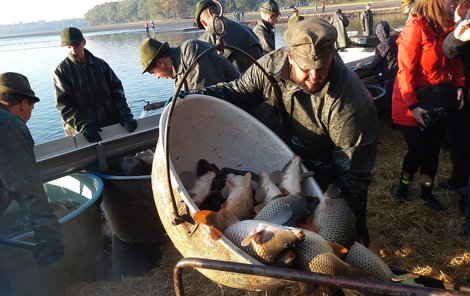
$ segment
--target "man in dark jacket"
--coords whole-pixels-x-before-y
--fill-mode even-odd
[[[378,128],[376,110],[370,94],[355,73],[346,66],[335,52],[334,45],[337,35],[336,29],[325,21],[317,19],[306,19],[289,26],[284,35],[288,47],[278,49],[262,57],[259,62],[277,82],[274,86],[258,67],[253,64],[238,80],[209,87],[200,93],[216,96],[247,110],[258,107],[258,118],[284,139],[289,144],[296,154],[300,155],[309,169],[315,170],[315,178],[324,191],[331,182],[337,185],[355,213],[358,239],[367,245],[369,241],[366,219],[367,189],[371,179],[371,171],[375,160]],[[283,94],[279,102],[276,98],[276,92]]]
[[[279,10],[278,4],[273,0],[268,1],[263,3],[261,7],[260,6],[261,19],[256,22],[258,23],[254,26],[253,31],[258,37],[261,43],[263,54],[267,54],[275,49],[275,39],[274,26],[278,21],[281,14]]]
[[[360,17],[362,29],[362,32],[363,36],[368,36],[372,35],[373,31],[374,20],[373,19],[373,14],[370,8],[370,4],[367,4],[365,10],[362,11]]]
[[[184,42],[179,46],[175,48],[169,46],[167,42],[162,43],[152,38],[146,38],[141,45],[140,50],[140,61],[142,68],[142,74],[147,72],[159,78],[167,78],[174,79],[175,87],[179,84],[183,76],[187,71],[189,67],[200,54],[213,46],[206,42],[195,39],[188,40]],[[200,89],[220,82],[236,80],[240,75],[238,69],[223,56],[219,54],[214,50],[209,53],[200,59],[191,72],[187,76],[182,88],[183,90]]]
[[[336,49],[339,51],[344,51],[347,46],[349,46],[349,40],[346,29],[349,25],[349,20],[346,15],[342,13],[341,9],[337,9],[335,13],[333,15],[329,22],[331,24],[336,28],[337,32]]]
[[[19,73],[8,72],[0,74],[0,137],[2,141],[0,145],[0,216],[4,213],[10,204],[14,200],[25,210],[30,220],[31,227],[34,233],[34,239],[36,243],[36,247],[33,253],[34,258],[40,266],[48,265],[60,259],[64,253],[64,247],[62,241],[62,234],[59,222],[50,206],[44,191],[43,184],[36,163],[34,152],[34,142],[26,123],[30,119],[35,103],[40,101],[31,88],[28,79]],[[6,277],[0,262],[0,295],[14,295]]]
[[[225,44],[241,49],[256,59],[260,58],[263,54],[261,45],[258,38],[251,29],[244,25],[222,17],[225,28],[225,34],[223,38]],[[216,24],[216,30],[214,29],[213,20],[215,16],[220,14],[220,10],[217,3],[212,0],[202,0],[197,3],[195,15],[195,20],[198,27],[207,31],[199,37],[199,39],[215,45],[216,43],[216,33],[221,31],[219,24]],[[223,55],[238,68],[241,73],[253,64],[253,61],[242,53],[231,49],[225,49]]]
[[[67,48],[69,56],[59,64],[54,72],[53,79],[57,108],[61,115],[65,134],[71,136],[82,132],[89,142],[97,142],[102,140],[99,132],[103,127],[119,123],[123,126],[127,126],[128,132],[133,132],[138,125],[127,104],[123,87],[121,82],[109,65],[103,60],[94,56],[91,52],[85,49],[86,41],[79,29],[72,27],[68,27],[61,32],[61,46]]]

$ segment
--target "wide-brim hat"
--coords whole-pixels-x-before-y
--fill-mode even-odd
[[[140,49],[140,62],[142,69],[142,75],[147,71],[149,67],[153,62],[155,60],[159,58],[165,54],[169,48],[168,42],[162,43],[155,39],[151,38],[146,38],[142,43]]]
[[[260,10],[261,12],[273,14],[280,16],[281,15],[278,4],[275,1],[271,0],[266,2],[265,2],[261,5]]]
[[[31,99],[35,102],[39,102],[40,100],[35,94],[30,85],[27,77],[19,73],[12,72],[0,73],[0,93],[16,95],[20,96],[24,96]]]
[[[324,20],[318,19],[306,19],[288,26],[288,27],[284,34],[285,40],[291,50],[291,56],[302,69],[308,70],[317,69],[325,66],[334,50],[334,44],[337,38],[337,32],[336,28]]]
[[[195,17],[195,21],[199,29],[204,29],[204,27],[200,20],[201,13],[207,8],[212,6],[216,6],[217,8],[218,4],[215,1],[211,0],[200,0],[196,5]]]
[[[61,47],[68,46],[68,45],[77,46],[84,38],[82,32],[77,28],[72,27],[68,27],[64,29],[63,29],[61,33]]]

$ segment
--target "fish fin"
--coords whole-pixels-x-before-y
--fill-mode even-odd
[[[241,241],[240,245],[243,247],[245,247],[249,245],[250,245],[250,244],[254,239],[254,238],[257,234],[258,233],[253,233],[251,234]]]
[[[229,226],[239,222],[240,220],[231,212],[224,209],[222,209],[217,213],[219,213],[219,217],[223,220],[223,227],[218,227],[222,230]]]
[[[218,229],[212,226],[210,226],[210,236],[212,240],[216,241],[222,238],[223,237],[223,233]]]
[[[290,195],[290,192],[285,189],[287,188],[282,187],[280,188],[279,189],[284,196]]]
[[[252,233],[242,240],[241,245],[241,246],[245,247],[249,245],[252,242],[254,242],[258,244],[261,244],[264,238],[265,230],[265,228],[263,227],[258,226],[258,228]]]
[[[193,214],[193,220],[200,224],[210,225],[214,225],[218,212],[207,210],[201,210]]]
[[[293,211],[289,209],[285,209],[285,210],[280,211],[274,215],[273,216],[269,222],[273,224],[283,225],[285,224],[291,219],[293,215]]]
[[[263,203],[267,193],[267,190],[265,188],[259,187],[255,192],[255,201],[258,203]]]
[[[251,185],[252,180],[251,179],[251,174],[252,173],[248,172],[244,175],[243,179],[243,183],[244,187],[246,187],[250,186],[250,188],[252,188]]]
[[[284,180],[285,174],[283,171],[278,170],[273,172],[272,172],[270,176],[269,177],[274,184],[278,185]]]
[[[226,185],[222,188],[221,193],[221,195],[223,199],[227,200],[228,197],[230,192],[229,187],[230,186]]]
[[[265,203],[262,203],[260,204],[256,206],[255,205],[254,211],[257,215],[266,205]]]
[[[194,185],[196,178],[194,174],[192,172],[188,171],[184,171],[179,174],[179,177],[184,187],[188,190]]]
[[[312,171],[308,171],[301,174],[301,180],[304,180],[310,177],[312,177],[316,174]]]
[[[331,247],[332,247],[335,254],[339,257],[340,257],[348,253],[348,249],[340,245],[330,242],[329,243]]]

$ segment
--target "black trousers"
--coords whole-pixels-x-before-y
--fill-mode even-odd
[[[433,181],[437,171],[441,144],[444,137],[447,124],[441,122],[429,127],[422,131],[416,126],[411,126],[395,125],[401,132],[408,146],[408,150],[404,158],[402,166],[402,170],[412,176],[420,169],[421,174],[429,175]]]
[[[452,165],[452,173],[448,182],[457,187],[463,187],[467,186],[468,176],[470,173],[470,106],[465,105],[462,110],[457,111],[455,117],[449,123],[447,130],[447,138]]]

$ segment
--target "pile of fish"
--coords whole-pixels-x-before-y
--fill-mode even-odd
[[[211,239],[218,240],[224,236],[252,257],[265,264],[292,268],[333,275],[359,276],[377,280],[390,281],[394,274],[381,258],[359,243],[354,241],[355,218],[340,190],[332,184],[322,197],[309,196],[301,191],[301,183],[303,179],[313,175],[308,172],[302,174],[300,157],[295,155],[280,171],[257,173],[226,168],[220,169],[215,165],[203,159],[199,161],[196,175],[187,171],[181,173],[180,178],[187,191],[200,210],[194,214],[193,218],[197,223],[209,225]]]

